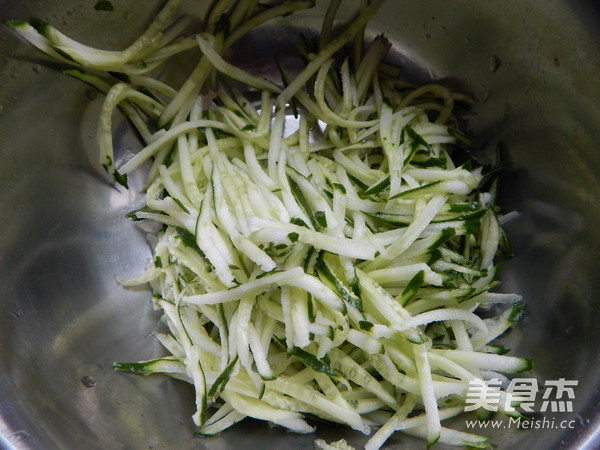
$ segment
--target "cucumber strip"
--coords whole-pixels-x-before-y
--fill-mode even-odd
[[[337,223],[337,219],[334,214],[329,203],[325,198],[325,196],[305,177],[293,169],[289,168],[288,171],[289,176],[294,182],[298,188],[302,193],[302,197],[306,203],[306,209],[309,211],[316,211],[313,215],[313,223],[316,223],[318,229],[327,231],[331,228],[335,227]]]
[[[155,63],[162,64],[166,62],[171,57],[190,49],[196,48],[198,45],[194,37],[189,37],[185,38],[180,38],[151,53],[142,60],[147,65],[154,65]],[[127,70],[126,73],[137,75],[135,71]],[[176,94],[176,91],[172,91],[171,94]],[[169,95],[170,99],[175,95]]]
[[[199,349],[193,345],[186,328],[181,319],[179,312],[179,308],[164,301],[160,303],[165,313],[171,322],[178,330],[183,348],[185,352],[185,362],[188,374],[193,381],[196,394],[196,411],[192,417],[195,424],[199,426],[203,425],[206,419],[207,403],[207,390],[205,373],[199,358]]]
[[[369,93],[369,89],[371,82],[375,85],[374,90],[376,94],[380,93],[381,89],[378,85],[378,72],[385,64],[383,60],[391,48],[391,44],[386,37],[382,35],[378,35],[368,48],[363,56],[356,59],[360,61],[356,70],[356,77],[357,103],[361,104],[367,100],[366,98]],[[363,42],[355,43],[357,50],[359,50],[359,45]],[[382,101],[378,101],[377,104],[380,105]]]
[[[118,106],[134,126],[146,144],[150,142],[152,137],[149,127],[140,113],[129,101],[123,101]],[[99,76],[98,75],[86,73],[75,69],[64,70],[63,73],[81,80],[89,84],[105,94],[109,92],[112,86],[111,84]]]
[[[247,371],[250,368],[254,361],[250,354],[249,341],[249,335],[250,319],[255,302],[253,297],[249,295],[244,295],[240,300],[235,315],[234,327],[236,331],[235,334],[235,347],[241,365],[245,367]]]
[[[188,78],[181,87],[176,95],[166,107],[158,122],[159,126],[164,127],[169,123],[173,121],[178,112],[186,111],[185,107],[187,99],[196,97],[209,76],[212,69],[204,56],[198,63]]]
[[[329,106],[325,98],[325,76],[326,78],[333,63],[331,59],[324,62],[324,64],[318,69],[317,76],[315,83],[315,96],[317,105],[320,109],[321,114],[320,117],[324,122],[347,128],[362,128],[374,126],[378,123],[377,120],[364,121],[350,120],[344,118],[336,114]]]
[[[482,220],[481,241],[482,243],[480,253],[481,251],[481,258],[480,267],[486,269],[493,266],[493,260],[497,252],[498,247],[501,235],[500,232],[500,226],[496,214],[489,208],[487,213]]]
[[[155,18],[142,35],[128,47],[124,50],[120,51],[110,51],[93,48],[82,44],[69,38],[48,24],[44,24],[40,31],[55,45],[80,63],[92,68],[106,69],[108,67],[117,67],[126,63],[133,59],[151,51],[159,45],[165,45],[165,42],[160,42],[157,37],[171,19],[179,4],[179,0],[169,0]]]
[[[181,299],[187,303],[194,304],[214,304],[227,302],[240,299],[242,296],[257,295],[263,291],[269,289],[274,284],[291,284],[295,279],[304,275],[302,268],[294,268],[282,272],[278,272],[249,282],[237,287],[230,289],[192,296],[185,296]]]
[[[329,416],[335,417],[337,421],[347,424],[352,428],[365,434],[369,434],[369,429],[363,422],[360,416],[356,413],[329,400],[323,395],[317,391],[305,385],[293,382],[282,377],[277,378],[279,379],[267,382],[267,388],[297,399],[309,404],[313,407],[321,410]]]
[[[445,181],[461,181],[463,182],[472,189],[478,186],[481,180],[481,176],[468,171],[462,168],[448,169],[410,168],[405,171],[405,174],[410,176],[419,181],[431,182],[440,180]]]
[[[454,320],[456,321],[449,321],[454,335],[457,349],[469,351],[473,351],[473,346],[464,321]]]
[[[355,361],[343,352],[337,349],[332,349],[329,353],[331,360],[331,368],[342,375],[349,380],[364,388],[367,391],[373,394],[382,400],[387,405],[395,410],[399,407],[398,403],[393,394],[366,370]]]
[[[322,48],[331,40],[330,37],[333,27],[334,20],[340,5],[341,0],[332,0],[328,6],[324,16],[319,37],[319,48]]]
[[[281,90],[276,84],[266,79],[242,70],[224,60],[214,48],[215,41],[213,36],[205,33],[195,36],[201,51],[205,55],[209,62],[214,68],[235,80],[257,89],[279,93]]]
[[[442,426],[440,430],[440,436],[437,442],[438,444],[458,447],[488,449],[490,445],[488,437],[464,432],[448,428]],[[422,438],[426,437],[427,432],[425,427],[417,427],[404,430],[406,434]]]
[[[420,235],[425,228],[433,219],[448,199],[443,195],[437,195],[432,198],[422,210],[418,213],[416,217],[406,229],[400,238],[386,248],[385,257],[387,260],[395,258],[408,248]]]
[[[307,293],[297,288],[290,288],[290,318],[293,319],[293,328],[294,334],[291,340],[294,344],[294,346],[301,348],[308,346],[311,342],[310,335],[309,312],[308,311]]]
[[[396,422],[396,430],[400,430],[407,431],[416,429],[418,433],[423,433],[423,438],[427,436],[429,432],[427,426],[428,418],[426,412],[409,418]],[[448,419],[456,416],[464,412],[464,407],[462,406],[454,406],[442,408],[439,409],[439,416],[440,420]],[[440,425],[440,436],[442,427]]]
[[[439,440],[442,426],[440,420],[440,413],[438,409],[437,401],[434,392],[433,381],[431,377],[431,369],[429,365],[429,359],[427,356],[427,351],[423,345],[415,345],[413,348],[421,392],[421,396],[427,417],[426,422],[426,427],[427,431],[426,435],[427,447],[430,447]]]
[[[297,75],[293,82],[289,84],[279,96],[277,101],[279,105],[283,105],[299,91],[306,83],[319,69],[322,65],[348,41],[373,17],[383,2],[383,0],[374,0],[364,9],[354,22],[339,35],[319,51],[318,55],[315,56],[301,73]]]
[[[236,423],[241,421],[247,416],[241,413],[236,410],[235,409],[222,418],[212,423],[202,426],[194,432],[199,435],[206,436],[214,436],[219,434]]]
[[[409,394],[407,394],[402,405],[386,423],[377,430],[365,445],[365,450],[376,450],[380,448],[396,430],[396,424],[405,419],[411,411],[415,408],[417,400],[417,396]]]
[[[185,357],[185,353],[182,344],[175,339],[174,335],[161,333],[155,333],[153,334],[165,349],[176,358],[180,361],[183,361]]]
[[[215,304],[233,301],[248,295],[255,296],[271,288],[271,285],[285,285],[298,287],[307,291],[323,302],[337,309],[341,307],[341,303],[335,294],[321,283],[316,278],[304,273],[301,267],[287,270],[262,277],[231,289],[195,295],[183,296],[182,300],[190,304],[204,305]]]
[[[349,402],[345,399],[340,391],[329,375],[320,371],[313,371],[313,375],[319,387],[325,396],[341,406],[346,409],[350,410],[352,409],[359,414],[362,412],[357,411],[357,406],[351,406]],[[382,401],[380,404],[383,405]]]
[[[292,347],[288,352],[289,355],[303,362],[306,366],[311,368],[314,371],[325,374],[331,376],[338,376],[338,374],[329,367],[326,363],[310,353],[298,347]]]
[[[189,215],[196,215],[197,213],[192,202],[187,197],[182,190],[174,181],[164,165],[160,165],[159,168],[159,176],[160,182],[166,192],[163,191],[163,200],[170,198],[186,213]]]
[[[234,368],[240,358],[236,354],[236,356],[224,369],[221,373],[215,380],[210,389],[208,393],[208,397],[210,398],[214,397],[214,395],[223,390],[227,382],[230,378],[233,372]]]
[[[371,354],[382,353],[384,348],[382,343],[375,338],[363,332],[353,329],[348,332],[347,341],[352,344],[366,352],[366,354]]]
[[[233,409],[230,404],[226,403],[224,403],[208,418],[207,419],[205,425],[209,425],[214,423],[220,420],[226,416],[233,411]]]
[[[39,50],[59,61],[70,63],[74,62],[66,55],[64,55],[57,51],[52,47],[51,43],[43,34],[39,33],[37,29],[27,22],[23,21],[8,21],[4,23],[15,31],[26,40]]]
[[[248,341],[255,365],[258,372],[263,380],[269,380],[274,378],[273,372],[267,359],[268,345],[264,346],[256,329],[252,323],[248,323]]]
[[[522,314],[524,307],[524,302],[517,302],[501,314],[498,316],[488,319],[484,319],[488,332],[487,334],[483,333],[478,333],[473,336],[472,341],[474,350],[478,350],[491,341],[501,335],[507,330],[512,327]]]
[[[471,352],[460,350],[440,350],[432,349],[432,353],[440,355],[466,367],[474,367],[478,369],[497,371],[507,373],[518,373],[531,370],[532,366],[532,361],[525,358],[515,357],[504,355],[476,352]]]
[[[221,122],[208,120],[197,120],[180,124],[163,133],[156,139],[137,153],[119,168],[119,172],[126,174],[132,171],[159,151],[159,149],[169,144],[180,135],[195,129],[210,127],[223,130],[228,130],[227,126]]]
[[[249,397],[229,391],[224,391],[221,395],[227,401],[231,403],[235,410],[244,415],[267,421],[283,427],[295,432],[304,434],[313,432],[314,428],[309,426],[302,418],[301,414],[275,408],[257,399]]]
[[[460,309],[448,308],[437,310],[422,313],[407,320],[404,325],[395,325],[394,328],[400,330],[413,328],[434,322],[453,320],[460,320],[468,322],[474,326],[480,333],[485,334],[488,332],[487,326],[479,316],[471,312]]]
[[[202,349],[202,353],[206,352],[215,356],[220,356],[221,348],[208,334],[199,319],[197,311],[187,308],[180,308],[179,311],[181,321],[193,346]]]
[[[515,304],[520,302],[524,299],[521,295],[495,292],[489,292],[485,291],[479,294],[474,298],[478,303],[483,304],[491,304],[498,303]]]
[[[446,87],[436,84],[429,84],[418,88],[409,93],[406,97],[403,98],[400,104],[400,107],[408,106],[413,103],[414,100],[426,93],[430,92],[437,96],[444,101],[444,107],[436,120],[436,123],[445,123],[450,116],[453,104],[453,99],[449,91]]]
[[[315,0],[300,0],[296,1],[286,1],[280,4],[275,5],[244,20],[226,39],[224,47],[229,48],[242,37],[247,33],[264,23],[269,21],[277,17],[282,17],[299,10],[310,8],[315,5]]]
[[[397,304],[389,294],[369,276],[360,270],[357,270],[357,275],[360,288],[364,298],[369,300],[369,306],[373,307],[373,311],[380,313],[383,321],[389,324],[401,324],[410,319],[410,315],[406,312],[404,308]]]
[[[251,216],[250,221],[251,228],[255,230],[250,235],[250,239],[256,242],[276,242],[277,240],[272,239],[273,232],[281,231],[286,236],[291,233],[296,233],[298,241],[303,243],[328,252],[351,258],[366,259],[372,259],[374,255],[375,251],[368,243],[358,242],[354,240],[340,237],[329,236],[323,233],[311,230],[305,227]]]
[[[120,371],[136,374],[145,375],[159,373],[174,374],[178,374],[182,375],[186,373],[186,366],[175,358],[159,358],[151,360],[136,362],[114,362],[112,367]]]
[[[418,374],[418,370],[414,377],[405,375],[398,371],[391,359],[386,355],[377,354],[370,356],[369,360],[380,374],[393,385],[397,387],[402,391],[422,397],[424,388],[422,382]],[[453,380],[449,381],[429,380],[426,387],[431,390],[431,395],[435,398],[442,398],[450,395],[463,394],[465,388],[464,384]]]
[[[373,170],[366,166],[361,161],[357,161],[353,158],[346,156],[342,149],[336,149],[333,154],[335,161],[340,164],[341,167],[347,171],[348,175],[353,177],[358,181],[363,184],[365,189],[370,185],[379,181],[379,180],[386,175],[380,171]]]
[[[209,186],[201,207],[196,229],[195,238],[198,246],[215,269],[216,274],[219,280],[226,286],[233,286],[234,277],[230,267],[234,263],[233,257],[227,245],[212,222],[211,213],[213,199],[212,190],[212,186]]]
[[[417,264],[411,264],[403,266],[397,266],[380,269],[369,272],[369,275],[373,280],[381,285],[394,285],[399,283],[406,286],[405,282],[409,281],[418,273],[422,271],[423,273],[423,281],[426,283],[437,286],[441,286],[443,283],[443,278],[440,274],[433,272],[431,268],[425,263],[421,263]]]
[[[470,380],[476,379],[476,375],[466,369],[461,365],[444,357],[437,353],[428,350],[428,357],[431,367],[434,368],[440,369],[447,373],[451,376],[458,378],[464,383],[468,384]]]
[[[340,298],[346,302],[352,307],[362,311],[362,300],[348,288],[344,284],[342,280],[336,276],[334,272],[325,259],[323,255],[318,258],[315,267],[321,278],[333,287]]]

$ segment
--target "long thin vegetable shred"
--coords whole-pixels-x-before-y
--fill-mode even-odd
[[[131,213],[132,219],[160,223],[160,231],[151,237],[153,260],[139,277],[121,282],[128,286],[148,283],[168,332],[156,334],[168,354],[150,361],[114,364],[116,369],[139,374],[161,373],[194,384],[197,434],[215,435],[247,417],[264,420],[298,433],[311,433],[315,428],[304,419],[307,414],[343,424],[370,436],[365,448],[378,449],[397,431],[451,445],[486,447],[488,438],[444,427],[442,421],[463,412],[469,382],[531,369],[528,359],[504,355],[492,341],[512,326],[523,309],[519,295],[491,292],[497,287],[495,257],[509,248],[494,201],[494,185],[486,182],[485,169],[468,158],[458,166],[450,153],[466,140],[453,117],[454,104],[467,99],[438,84],[411,86],[398,79],[398,68],[385,61],[391,46],[383,35],[366,42],[363,32],[383,0],[364,2],[354,20],[339,27],[335,12],[344,2],[331,1],[319,36],[298,38],[298,56],[306,65],[298,72],[280,65],[276,78],[268,79],[232,64],[225,56],[244,35],[271,20],[314,6],[312,0],[269,2],[216,0],[197,34],[183,34],[189,25],[185,18],[175,20],[179,1],[169,0],[138,40],[122,51],[102,50],[74,41],[48,23],[35,27],[25,22],[9,22],[11,27],[43,52],[77,68],[65,71],[106,93],[98,125],[100,163],[115,181],[126,186],[129,173],[144,165],[146,206]],[[127,160],[113,150],[113,111],[120,109],[140,136],[143,147]],[[184,83],[174,87],[163,82],[157,74],[178,69],[169,63],[182,52],[199,61]],[[320,448],[351,448],[343,441],[329,444],[317,439]]]

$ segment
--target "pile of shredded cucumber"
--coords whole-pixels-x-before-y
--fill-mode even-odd
[[[299,41],[298,54],[306,63],[298,74],[281,67],[278,80],[269,80],[231,64],[223,55],[244,35],[266,22],[314,5],[312,1],[215,0],[197,34],[182,34],[189,24],[185,18],[174,20],[179,1],[169,0],[139,38],[123,51],[100,50],[75,41],[47,23],[35,27],[25,22],[10,22],[10,26],[43,52],[78,68],[65,71],[106,93],[97,129],[100,163],[116,182],[127,185],[127,176],[142,165],[147,172],[144,207],[131,213],[133,220],[157,222],[160,230],[149,237],[154,257],[142,275],[122,282],[126,286],[149,284],[168,333],[155,333],[168,355],[149,361],[115,364],[116,369],[139,374],[162,373],[194,384],[197,434],[214,436],[247,417],[263,420],[298,433],[314,432],[307,415],[343,424],[370,436],[366,449],[378,449],[397,431],[450,445],[486,447],[488,438],[444,427],[443,421],[463,413],[469,380],[499,378],[532,368],[530,360],[506,355],[504,347],[491,343],[514,324],[523,309],[520,295],[497,293],[495,255],[508,247],[501,225],[505,220],[494,203],[495,186],[473,160],[455,166],[451,152],[464,138],[453,116],[454,103],[468,100],[440,85],[410,86],[398,78],[398,69],[385,61],[391,45],[382,35],[367,43],[363,32],[383,0],[364,1],[354,20],[339,27],[335,11],[345,3],[331,0],[320,35]],[[121,162],[113,151],[113,112],[120,108],[144,142],[135,155]],[[172,57],[185,51],[199,61],[182,86],[167,86],[156,73],[181,70],[169,64]],[[322,448],[342,447],[318,441]]]

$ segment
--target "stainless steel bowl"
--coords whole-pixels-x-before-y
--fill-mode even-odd
[[[216,438],[192,438],[192,399],[188,387],[162,377],[134,377],[112,371],[113,360],[137,360],[159,354],[158,345],[149,335],[157,323],[146,292],[121,289],[113,276],[136,274],[150,254],[142,231],[124,217],[140,201],[138,194],[111,187],[96,167],[94,134],[100,99],[83,84],[60,73],[61,66],[47,59],[4,27],[0,29],[0,339],[0,447],[23,449],[106,448],[224,449],[243,448],[312,448],[313,436],[295,436],[250,420]],[[469,0],[389,0],[367,29],[369,35],[384,33],[393,41],[395,58],[406,66],[405,76],[414,80],[436,79],[473,95],[479,101],[464,121],[477,142],[478,158],[501,152],[506,166],[501,181],[501,203],[505,210],[517,210],[522,214],[507,226],[516,256],[503,265],[503,290],[522,293],[529,306],[520,327],[509,336],[515,353],[535,359],[535,374],[544,380],[578,380],[572,411],[545,415],[575,421],[572,429],[499,430],[492,433],[497,448],[599,448],[600,284],[600,92],[600,7],[597,1],[571,0],[473,2]],[[132,2],[113,0],[114,12],[95,11],[93,2],[0,0],[0,19],[40,19],[54,24],[69,35],[100,47],[119,48],[137,36],[159,5],[157,1]],[[317,7],[255,31],[243,45],[246,65],[272,64],[267,50],[285,51],[290,45],[291,29],[316,30],[323,14],[325,1],[317,1]],[[316,435],[331,441],[342,436],[359,446],[366,439],[340,427],[320,425]],[[389,442],[389,448],[423,448],[423,443],[400,435]],[[181,10],[200,18],[209,1],[185,1]],[[124,125],[117,137],[120,146],[134,148],[137,144]],[[349,15],[359,1],[345,0],[343,10]]]

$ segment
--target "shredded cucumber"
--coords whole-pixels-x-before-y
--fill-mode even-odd
[[[304,40],[299,47],[306,67],[294,75],[281,66],[282,84],[232,65],[225,52],[247,32],[270,19],[313,6],[311,1],[261,3],[250,0],[215,0],[197,35],[181,36],[186,20],[174,20],[178,1],[169,0],[140,38],[122,51],[106,51],[76,42],[48,24],[36,28],[25,22],[9,22],[11,27],[47,55],[79,67],[66,72],[106,93],[98,128],[99,162],[115,181],[127,186],[127,175],[151,160],[145,189],[147,206],[131,213],[132,219],[158,222],[162,228],[152,237],[153,257],[146,270],[123,285],[150,284],[155,306],[169,332],[156,335],[168,354],[151,361],[114,363],[115,369],[142,375],[160,373],[191,383],[195,387],[197,412],[192,416],[200,435],[216,435],[249,416],[301,433],[315,431],[305,418],[308,413],[371,435],[367,449],[378,449],[398,430],[424,438],[429,446],[436,442],[475,447],[487,446],[487,438],[445,428],[441,422],[462,412],[469,381],[492,372],[515,373],[531,369],[531,360],[501,354],[491,341],[511,327],[523,309],[520,295],[494,292],[497,252],[508,247],[500,225],[506,220],[494,203],[494,190],[485,192],[485,169],[471,160],[457,167],[451,158],[459,134],[453,115],[453,104],[466,98],[435,84],[408,89],[396,81],[385,59],[391,44],[382,36],[364,42],[363,30],[384,0],[366,1],[354,20],[341,28],[332,28],[340,1],[331,1],[318,41]],[[129,160],[121,161],[113,149],[113,111],[119,107],[142,138],[142,148]],[[169,70],[169,57],[196,48],[200,62],[180,88],[159,81],[156,69]],[[344,440],[330,444],[317,440],[319,448],[351,448]],[[499,312],[490,318],[488,306],[495,304]],[[484,308],[489,313],[483,320],[478,313]]]

